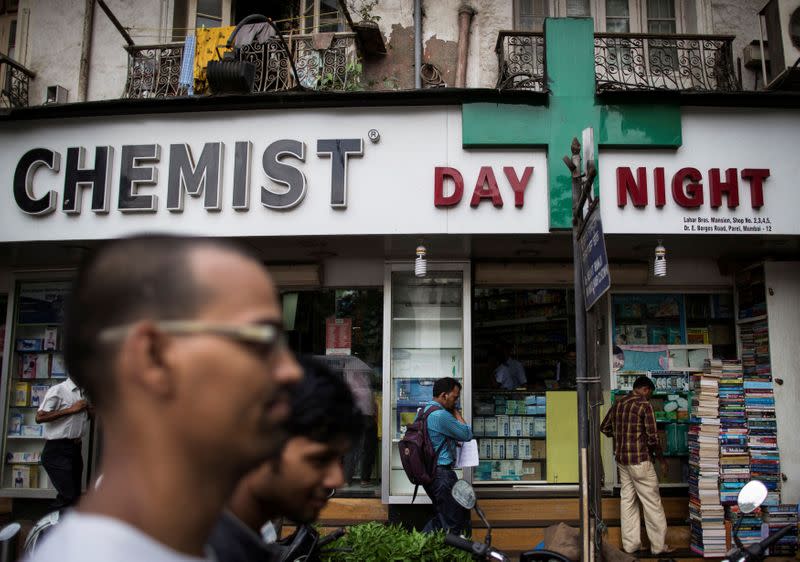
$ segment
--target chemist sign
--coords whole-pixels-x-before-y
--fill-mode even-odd
[[[579,239],[579,243],[581,254],[581,270],[585,304],[585,309],[588,311],[610,287],[611,282],[602,226],[598,205],[586,218],[584,227]]]

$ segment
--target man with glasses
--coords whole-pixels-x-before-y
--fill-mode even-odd
[[[110,242],[93,254],[79,271],[71,298],[65,326],[65,357],[71,377],[89,396],[103,425],[102,486],[86,495],[75,512],[66,516],[32,558],[38,561],[130,561],[183,562],[208,560],[204,545],[222,507],[242,475],[279,451],[287,435],[284,425],[289,414],[289,389],[302,378],[300,367],[283,343],[279,299],[269,275],[256,260],[221,242],[168,236],[142,236]]]

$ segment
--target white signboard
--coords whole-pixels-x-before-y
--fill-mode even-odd
[[[250,236],[347,234],[548,233],[546,158],[544,150],[462,150],[460,107],[424,108],[364,108],[219,112],[8,122],[0,124],[0,241],[102,239],[145,231],[171,232],[218,236]]]
[[[683,145],[677,150],[626,150],[600,148],[599,169],[603,226],[606,234],[639,233],[708,235],[721,234],[760,235],[783,234],[800,234],[798,211],[800,204],[800,159],[797,154],[800,137],[800,112],[729,109],[728,110],[684,110],[682,119]]]

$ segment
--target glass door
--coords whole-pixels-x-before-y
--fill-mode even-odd
[[[451,376],[463,384],[460,407],[466,419],[470,419],[469,367],[464,358],[470,356],[465,329],[469,324],[469,277],[467,264],[430,264],[426,277],[416,277],[410,264],[389,264],[387,268],[384,312],[385,324],[384,347],[389,353],[384,353],[385,371],[390,375],[384,378],[384,411],[383,422],[384,472],[382,495],[386,503],[409,503],[415,490],[403,471],[398,452],[398,444],[405,431],[406,426],[414,420],[418,409],[432,399],[432,387],[435,380]],[[417,502],[428,500],[420,488]]]

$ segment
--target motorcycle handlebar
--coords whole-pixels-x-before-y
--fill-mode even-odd
[[[791,531],[796,529],[796,526],[792,525],[788,525],[779,530],[775,534],[771,535],[762,541],[759,545],[762,551],[762,552],[767,550],[775,543]]]
[[[462,550],[472,553],[478,553],[478,547],[482,547],[483,543],[477,543],[454,534],[447,534],[445,537],[445,544],[449,545]]]
[[[325,536],[320,538],[318,542],[318,546],[322,547],[330,543],[335,541],[344,536],[346,532],[344,528],[339,528]]]

